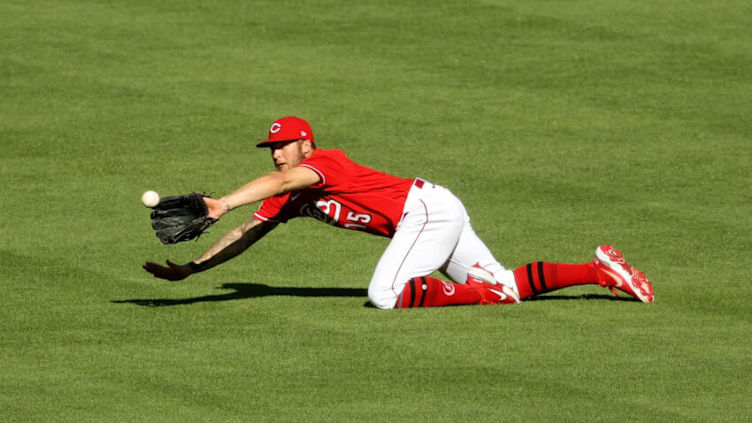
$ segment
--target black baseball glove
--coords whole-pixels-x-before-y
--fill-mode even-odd
[[[195,192],[190,194],[162,198],[151,214],[152,226],[156,231],[156,235],[163,244],[172,244],[190,240],[198,237],[217,220],[208,216],[208,210],[203,198],[209,196]]]

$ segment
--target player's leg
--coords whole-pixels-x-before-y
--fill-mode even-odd
[[[491,252],[474,232],[468,218],[455,250],[441,270],[454,281],[471,280],[475,265],[491,273],[497,282],[513,288],[522,300],[538,295],[577,285],[599,284],[606,287],[619,289],[645,302],[652,302],[653,294],[652,287],[642,273],[626,264],[620,252],[609,246],[599,246],[594,261],[581,264],[566,264],[537,261],[518,268],[513,271],[507,270],[496,260]]]
[[[469,217],[466,216],[464,226],[456,247],[449,259],[440,270],[452,280],[459,283],[464,283],[475,275],[487,280],[490,278],[478,275],[479,268],[490,273],[491,283],[499,282],[517,291],[513,273],[504,267],[493,255],[484,243],[473,230]]]
[[[513,272],[515,281],[518,287],[521,300],[527,299],[536,295],[547,293],[571,286],[579,285],[598,284],[598,275],[594,267],[592,262],[580,264],[565,264],[536,261],[517,268]]]
[[[456,247],[466,219],[466,213],[460,201],[444,188],[427,184],[419,191],[412,189],[405,206],[405,215],[398,230],[377,265],[368,290],[369,299],[377,307],[387,309],[398,307],[427,307],[448,305],[497,303],[502,294],[506,299],[507,294],[493,286],[482,286],[482,284],[459,284],[443,281],[429,276],[446,262]]]
[[[643,273],[627,264],[619,251],[608,245],[600,245],[597,250],[593,261],[581,264],[564,264],[544,262],[533,262],[514,270],[514,274],[522,299],[568,287],[578,285],[597,284],[609,288],[614,294],[618,295],[615,290],[618,289],[633,296],[643,302],[653,302],[654,294],[652,286]]]
[[[406,202],[403,217],[396,232],[377,265],[369,285],[368,294],[370,301],[379,308],[390,309],[396,306],[398,296],[401,294],[409,280],[416,277],[427,277],[445,262],[455,247],[463,226],[463,209],[455,204],[434,201],[435,191],[439,188],[429,184],[425,184],[419,188],[415,186],[411,189]]]
[[[464,284],[449,282],[427,276],[411,278],[407,283],[401,294],[398,296],[395,308],[432,307],[454,305],[519,303],[519,299],[514,291],[505,286],[481,281],[469,281]]]

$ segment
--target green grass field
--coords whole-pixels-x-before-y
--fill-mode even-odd
[[[0,4],[0,164],[2,219],[0,230],[0,421],[687,421],[749,421],[752,417],[752,296],[749,266],[752,244],[752,8],[748,1],[468,1],[149,1],[3,0]],[[420,176],[451,189],[465,202],[476,230],[504,265],[513,268],[534,260],[588,262],[598,244],[613,243],[655,283],[656,304],[617,300],[601,287],[572,288],[515,306],[382,311],[365,305],[369,276],[388,241],[298,218],[279,228],[236,260],[176,284],[155,279],[140,268],[146,260],[188,262],[251,214],[255,206],[233,212],[199,241],[164,247],[155,238],[139,195],[148,188],[169,195],[197,190],[221,195],[272,169],[268,152],[254,148],[274,119],[294,113],[311,121],[319,147],[345,149],[354,160],[403,177]]]

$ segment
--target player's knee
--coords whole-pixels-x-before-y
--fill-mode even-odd
[[[373,286],[369,286],[368,293],[368,297],[371,304],[380,309],[384,309],[386,310],[395,308],[396,301],[396,297],[386,292],[382,289],[379,289]]]

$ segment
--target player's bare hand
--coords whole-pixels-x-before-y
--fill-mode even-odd
[[[204,197],[203,199],[207,206],[208,210],[208,216],[215,219],[218,219],[228,211],[228,207],[225,202],[212,198],[208,197]]]
[[[167,260],[166,262],[167,266],[163,266],[159,264],[151,262],[147,262],[143,265],[143,269],[152,274],[154,277],[164,279],[171,281],[177,281],[182,280],[194,273],[193,270],[189,264],[179,265]]]

